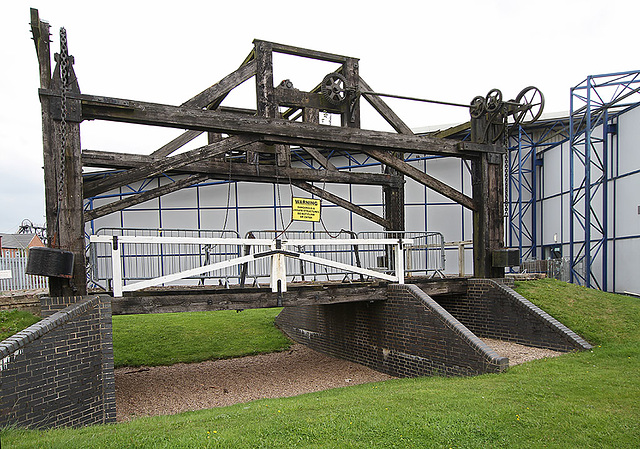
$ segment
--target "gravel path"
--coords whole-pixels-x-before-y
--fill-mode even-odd
[[[144,368],[120,368],[115,370],[117,421],[126,421],[136,417],[179,413],[185,411],[212,408],[264,398],[286,397],[357,384],[387,380],[392,377],[357,364],[320,354],[302,345],[297,344],[287,351],[262,355],[190,364]]]
[[[117,421],[127,421],[135,417],[161,415],[230,405],[265,398],[287,397],[312,392],[370,382],[384,381],[393,378],[360,365],[321,354],[297,343],[291,349],[284,352],[191,364],[178,364],[171,366],[132,368],[120,368],[115,370]],[[483,340],[499,354],[510,358],[510,366],[538,358],[554,356],[561,353],[495,340]]]

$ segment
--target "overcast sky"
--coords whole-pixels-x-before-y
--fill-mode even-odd
[[[543,90],[547,104],[545,112],[568,111],[570,89],[590,75],[640,69],[636,48],[640,3],[635,0],[541,0],[355,1],[332,2],[314,1],[203,1],[159,2],[110,0],[105,2],[40,0],[12,0],[3,4],[0,19],[0,232],[15,232],[24,218],[42,225],[45,220],[38,68],[29,25],[29,7],[39,8],[41,19],[51,23],[53,53],[59,51],[59,28],[66,27],[70,52],[75,58],[75,70],[83,93],[178,105],[236,69],[251,50],[254,38],[360,58],[360,74],[377,92],[464,103],[495,88],[501,89],[506,100],[514,98],[521,89],[532,84]],[[172,130],[88,122],[82,126],[82,149],[149,153],[181,132]],[[467,121],[467,112],[461,109],[395,100],[388,102],[411,128]],[[283,56],[274,61],[275,82],[288,77],[298,89],[307,90],[319,82],[332,66]],[[248,82],[223,104],[251,107],[254,95]],[[389,130],[370,110],[363,111],[363,127]]]

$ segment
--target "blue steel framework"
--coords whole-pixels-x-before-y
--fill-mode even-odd
[[[561,119],[542,120],[533,126],[525,128],[520,125],[511,130],[508,143],[507,162],[507,173],[508,181],[506,190],[507,206],[505,211],[507,222],[507,246],[519,249],[521,261],[539,258],[538,225],[538,204],[541,199],[539,195],[541,179],[539,173],[540,169],[543,165],[542,153],[565,143],[569,138],[565,121]]]
[[[640,86],[640,70],[590,76],[571,90],[570,117],[570,214],[570,241],[571,281],[608,291],[609,244],[609,183],[619,176],[613,174],[611,165],[617,158],[617,117],[628,110],[638,106]],[[577,269],[579,265],[583,265],[584,275]],[[598,265],[601,270],[600,277],[596,272]],[[615,262],[615,244],[613,258]],[[616,163],[615,172],[619,171]]]

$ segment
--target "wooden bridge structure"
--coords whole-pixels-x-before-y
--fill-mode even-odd
[[[504,264],[495,263],[495,255],[504,252],[503,195],[503,160],[505,149],[499,140],[491,137],[500,132],[501,122],[494,123],[489,113],[477,114],[471,118],[472,138],[470,142],[414,134],[395,112],[374,92],[360,72],[357,58],[259,40],[253,41],[253,49],[236,70],[179,105],[161,104],[81,92],[66,39],[61,29],[61,45],[52,71],[49,23],[40,20],[37,10],[31,9],[31,28],[39,64],[42,119],[47,231],[50,246],[74,254],[74,266],[70,278],[51,277],[50,296],[77,296],[87,294],[85,247],[85,224],[92,220],[210,179],[265,183],[289,183],[315,196],[344,208],[389,231],[405,230],[404,179],[408,177],[473,211],[474,277],[496,278],[504,276]],[[147,154],[129,154],[81,149],[80,123],[88,120],[102,120],[185,130],[180,136]],[[276,85],[273,78],[273,56],[278,53],[334,63],[340,67],[309,92],[298,90],[285,81]],[[407,152],[461,158],[471,161],[472,197],[405,162],[402,155]],[[183,175],[178,181],[85,211],[85,201],[97,195],[168,171]],[[372,185],[381,187],[384,214],[379,215],[319,187],[326,184]],[[351,172],[337,169],[325,156],[331,149],[363,153],[383,164],[384,173]],[[252,78],[256,81],[256,109],[252,110],[225,107],[221,104],[231,91]],[[396,132],[385,132],[362,129],[360,122],[360,102],[368,101]],[[319,169],[295,167],[291,162],[291,147],[300,148],[319,165]],[[201,147],[176,154],[179,149],[205,132],[209,142]],[[321,113],[339,114],[341,127],[319,124]],[[83,178],[83,168],[108,168],[103,177]]]

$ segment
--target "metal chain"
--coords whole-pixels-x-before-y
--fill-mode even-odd
[[[67,123],[67,95],[69,91],[69,60],[67,40],[66,30],[64,27],[60,29],[60,73],[62,87],[61,98],[61,111],[60,134],[60,154],[58,184],[58,209],[63,199],[63,184],[65,168],[65,158],[67,143],[68,128]]]
[[[508,218],[509,216],[509,183],[510,179],[509,148],[509,130],[506,123],[506,118],[505,118],[504,141],[505,150],[504,159],[504,216]]]

